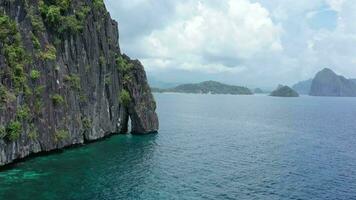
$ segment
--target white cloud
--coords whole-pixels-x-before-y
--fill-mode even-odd
[[[235,84],[275,87],[278,83],[287,84],[292,84],[303,79],[311,78],[321,68],[330,67],[348,77],[356,77],[355,63],[356,57],[356,27],[354,23],[356,19],[356,5],[353,0],[200,0],[177,0],[173,1],[161,0],[105,0],[112,15],[119,22],[121,49],[130,56],[140,59],[144,64],[148,74],[163,78],[167,81],[178,82],[190,82],[200,80],[214,79]]]
[[[340,11],[342,9],[343,5],[345,2],[345,0],[327,0],[327,3],[330,5],[331,9],[332,9],[336,11]]]
[[[212,7],[209,3],[192,1],[191,2],[177,5],[177,14],[176,19],[173,23],[161,30],[155,30],[149,35],[143,38],[140,42],[140,46],[145,48],[148,55],[143,61],[147,66],[156,63],[169,63],[162,61],[157,62],[157,57],[163,60],[168,59],[174,59],[176,64],[184,70],[195,70],[202,71],[207,70],[212,73],[215,71],[217,73],[228,70],[233,71],[239,71],[223,65],[219,60],[212,63],[204,64],[206,56],[219,58],[242,59],[249,59],[258,53],[265,52],[276,52],[284,50],[280,41],[281,27],[273,23],[270,17],[269,12],[258,3],[252,3],[247,0],[228,0],[223,9]],[[156,66],[149,66],[149,69],[154,69]],[[148,62],[151,56],[154,61]],[[158,69],[161,66],[157,65]]]

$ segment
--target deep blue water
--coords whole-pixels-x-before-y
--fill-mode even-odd
[[[146,136],[114,136],[104,141],[77,148],[66,150],[62,153],[33,159],[18,164],[11,170],[0,172],[0,200],[33,199],[37,200],[48,199],[54,200],[79,199],[88,200],[93,199],[306,199],[356,199],[356,98],[320,98],[312,97],[290,98],[276,98],[265,96],[193,95],[186,94],[156,94],[161,127],[159,134]]]

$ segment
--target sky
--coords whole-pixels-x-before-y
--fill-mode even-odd
[[[129,0],[105,0],[106,6],[112,16],[119,24],[121,51],[133,58],[138,58],[144,65],[149,78],[156,81],[180,83],[197,82],[208,80],[214,80],[226,83],[251,87],[272,88],[279,84],[292,85],[297,82],[311,78],[320,70],[327,67],[349,78],[356,78],[356,4],[354,0]]]

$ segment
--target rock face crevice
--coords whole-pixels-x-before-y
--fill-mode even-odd
[[[0,166],[28,156],[33,153],[44,152],[99,139],[114,133],[126,133],[129,116],[132,123],[132,132],[142,134],[158,131],[158,118],[155,111],[156,105],[147,81],[144,69],[140,62],[121,54],[118,39],[118,23],[111,19],[102,1],[98,0],[70,0],[67,6],[57,3],[61,1],[33,0],[1,0],[0,5],[0,110]]]

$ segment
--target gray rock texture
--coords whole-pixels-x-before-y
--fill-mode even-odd
[[[121,54],[118,39],[118,24],[113,20],[100,0],[72,0],[68,7],[60,9],[60,17],[59,24],[51,22],[57,17],[46,15],[46,10],[42,10],[41,3],[50,4],[55,1],[19,0],[0,0],[0,90],[1,98],[0,121],[0,166],[28,156],[35,153],[46,152],[99,139],[115,133],[127,133],[128,119],[131,118],[133,133],[144,134],[158,131],[158,118],[155,111],[156,104],[149,87],[144,69],[140,62]],[[5,22],[7,18],[16,25],[14,29],[19,33],[17,35],[11,34],[6,35],[7,26]],[[124,59],[132,65],[124,70],[120,59]],[[128,92],[129,102],[123,103],[122,97],[124,92]],[[11,47],[20,47],[24,52],[18,51]],[[12,57],[17,59],[15,63],[11,61]]]

